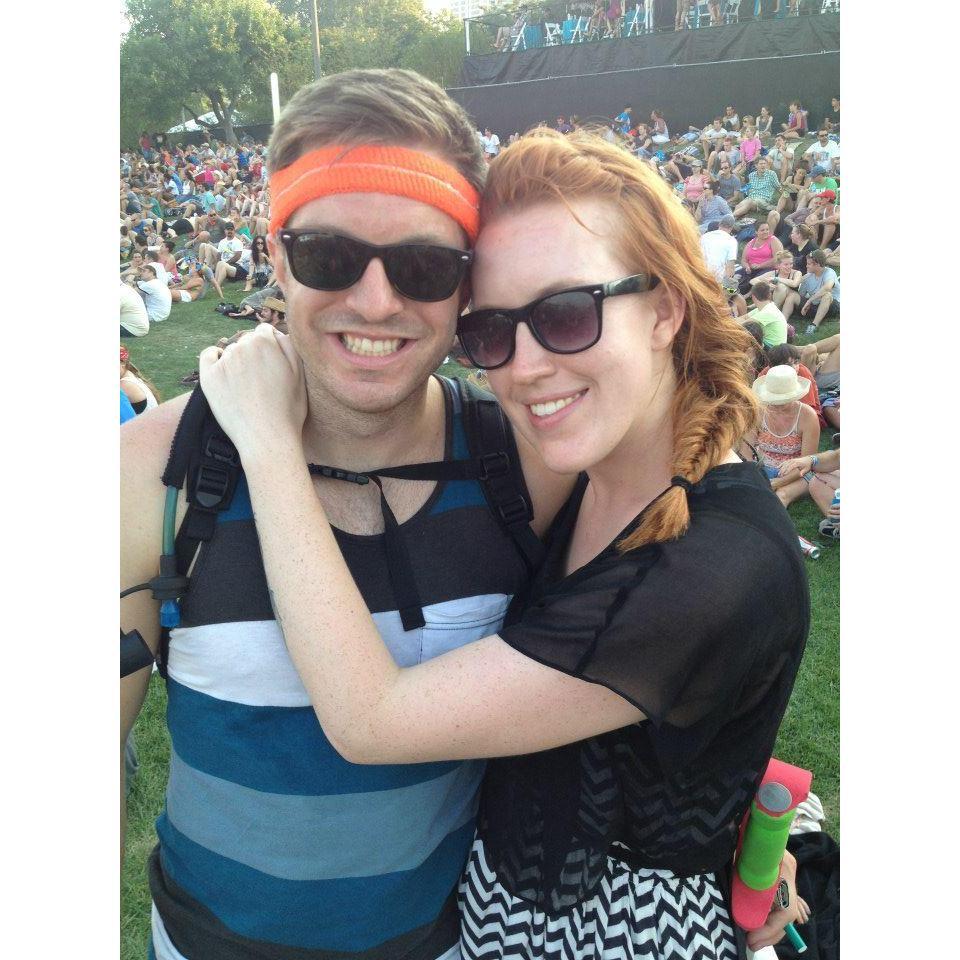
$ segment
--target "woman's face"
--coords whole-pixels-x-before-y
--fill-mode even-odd
[[[770,228],[768,224],[764,222],[757,227],[756,237],[758,241],[764,241],[770,236]]]
[[[668,403],[673,387],[671,344],[684,315],[681,303],[661,286],[649,292],[607,298],[602,305],[602,336],[594,346],[576,354],[561,355],[548,351],[535,340],[525,322],[517,325],[515,354],[509,363],[486,376],[515,427],[539,452],[549,467],[559,473],[575,473],[605,461],[627,440],[649,429],[655,398]],[[580,224],[562,203],[549,203],[501,214],[485,226],[478,239],[472,282],[475,308],[519,307],[549,293],[590,284],[602,284],[640,272],[618,256],[610,225],[617,215],[616,209],[600,201],[582,201],[573,205]],[[551,413],[544,405],[561,401],[565,405]]]

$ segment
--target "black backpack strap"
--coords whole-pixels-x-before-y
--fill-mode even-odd
[[[530,574],[538,568],[544,557],[546,549],[529,525],[534,517],[533,506],[525,480],[513,431],[495,398],[468,380],[456,378],[454,386],[460,402],[468,446],[472,456],[482,466],[478,478],[492,512],[516,545]]]
[[[175,539],[175,571],[185,578],[202,543],[212,539],[216,526],[217,514],[230,507],[241,471],[240,457],[231,441],[216,421],[199,384],[188,401],[176,430],[162,481],[167,487],[186,488],[187,510]],[[169,646],[169,627],[163,626],[157,659],[158,669],[165,680]],[[171,558],[162,556],[161,567],[171,572],[174,565]]]

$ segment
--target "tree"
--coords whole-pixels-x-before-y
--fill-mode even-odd
[[[293,79],[288,57],[309,48],[300,25],[265,0],[128,0],[129,30],[121,46],[121,102],[122,132],[137,126],[145,129],[178,116],[182,108],[201,126],[222,126],[228,142],[237,143],[233,127],[234,114],[269,102],[269,72],[276,70]],[[217,124],[205,124],[198,117],[212,110]]]

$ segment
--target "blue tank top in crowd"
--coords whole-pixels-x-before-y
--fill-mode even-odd
[[[231,508],[220,515],[215,537],[201,548],[182,607],[182,625],[170,634],[167,720],[173,744],[165,807],[157,821],[159,842],[150,859],[150,881],[154,903],[152,952],[158,960],[400,960],[435,960],[457,944],[458,930],[455,889],[472,843],[482,761],[354,766],[340,757],[323,734],[273,616],[245,479],[241,477]],[[382,537],[335,534],[380,632],[399,665],[410,666],[497,631],[513,595],[527,577],[518,550],[493,517],[477,481],[439,482],[426,505],[401,527],[423,605],[425,627],[404,632],[391,590]],[[445,388],[447,411],[446,459],[467,459],[468,451],[457,397]]]

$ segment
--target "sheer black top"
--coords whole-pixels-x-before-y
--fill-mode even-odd
[[[583,476],[548,534],[548,555],[526,598],[514,600],[500,636],[519,652],[571,675],[607,686],[641,709],[647,721],[549,751],[489,761],[478,825],[488,863],[508,891],[550,912],[565,910],[594,894],[610,854],[631,869],[646,867],[670,870],[680,876],[725,870],[730,865],[741,821],[767,764],[791,692],[809,628],[809,598],[803,561],[793,524],[755,464],[719,465],[688,493],[692,524],[680,540],[619,554],[613,545],[569,576],[563,576],[565,554],[587,483]],[[637,527],[638,516],[617,540]]]

